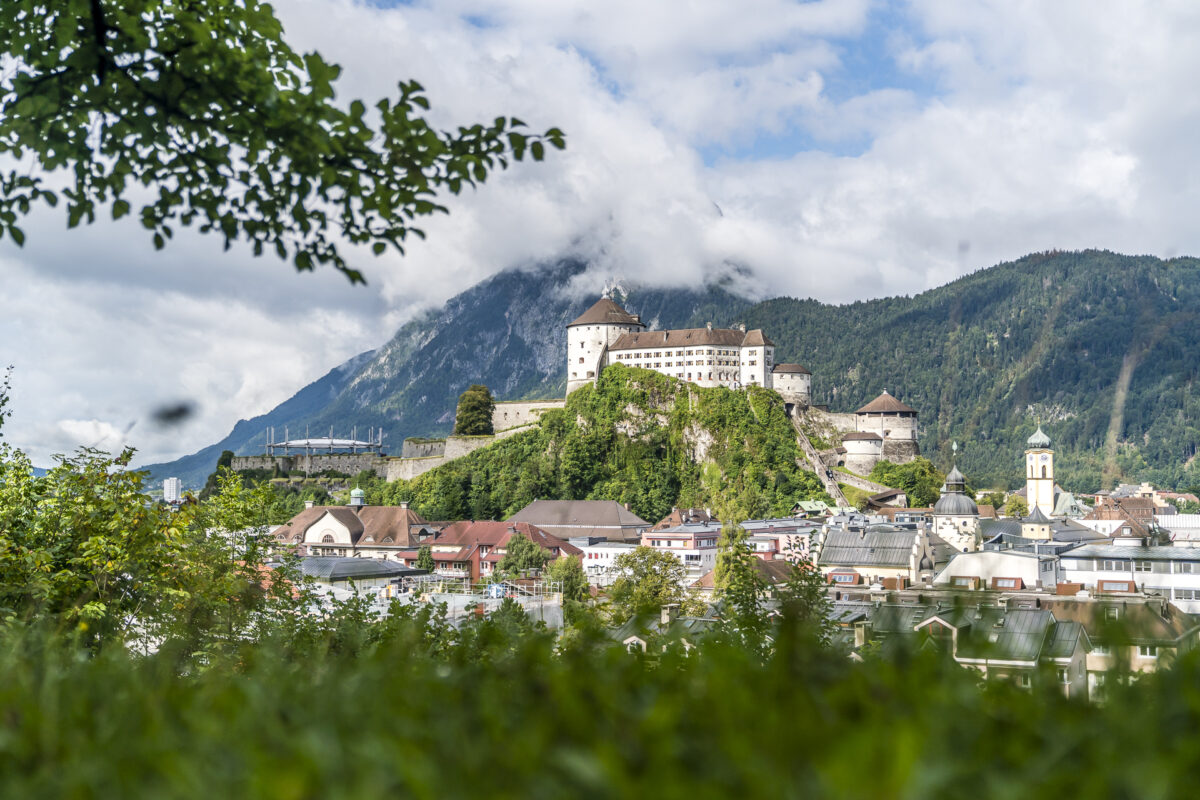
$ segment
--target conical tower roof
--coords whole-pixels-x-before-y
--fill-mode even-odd
[[[570,323],[567,327],[590,324],[634,325],[643,326],[638,316],[632,315],[612,300],[608,298],[601,298],[579,317]]]
[[[1023,521],[1023,523],[1034,524],[1050,524],[1051,521],[1038,506],[1034,506],[1032,511]]]

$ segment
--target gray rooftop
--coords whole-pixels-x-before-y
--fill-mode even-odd
[[[299,569],[303,575],[325,582],[358,579],[371,579],[420,575],[427,574],[426,570],[409,567],[396,562],[370,558],[314,556],[301,558],[299,562]]]
[[[1160,546],[1085,545],[1070,550],[1063,554],[1063,558],[1137,559],[1142,560],[1187,561],[1200,561],[1200,548]]]
[[[823,566],[850,566],[905,567],[909,566],[918,534],[912,531],[871,531],[862,533],[836,529],[828,533],[822,546],[818,562]]]

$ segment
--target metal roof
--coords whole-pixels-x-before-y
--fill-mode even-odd
[[[1063,553],[1062,558],[1130,559],[1170,561],[1200,561],[1200,548],[1160,546],[1089,545],[1084,545]]]
[[[1085,636],[1083,626],[1077,622],[1063,621],[1065,622],[1057,622],[1052,631],[1049,640],[1045,643],[1043,657],[1054,659],[1067,659],[1072,657],[1081,636]]]
[[[822,546],[819,561],[822,566],[907,567],[910,563],[918,534],[913,531],[867,531],[862,533],[836,529],[828,533]]]
[[[968,615],[970,629],[965,637],[960,631],[956,653],[956,658],[1036,662],[1046,642],[1048,633],[1055,623],[1053,613],[1044,609],[1009,609],[980,607]]]
[[[396,562],[369,558],[313,556],[300,558],[299,567],[302,574],[324,582],[358,579],[371,579],[389,577],[411,576],[426,574],[426,570],[412,568]]]

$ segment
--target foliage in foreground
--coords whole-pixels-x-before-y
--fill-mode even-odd
[[[399,82],[397,97],[380,99],[369,109],[362,100],[335,102],[335,84],[342,70],[316,53],[298,54],[284,39],[282,25],[269,4],[254,0],[232,3],[221,0],[61,0],[6,0],[0,7],[0,155],[29,158],[41,170],[31,173],[27,165],[0,175],[0,233],[23,245],[25,235],[15,222],[39,203],[56,207],[59,197],[46,173],[70,173],[74,180],[63,192],[68,226],[94,221],[97,211],[109,205],[114,220],[135,212],[160,250],[179,225],[222,236],[227,246],[243,237],[257,255],[270,250],[304,271],[328,263],[357,283],[364,277],[344,256],[346,245],[369,245],[375,254],[402,249],[409,235],[423,236],[415,221],[446,209],[437,203],[439,192],[457,193],[527,155],[541,161],[547,145],[562,149],[565,135],[554,127],[539,136],[526,133],[520,120],[504,117],[445,133],[430,126],[424,116],[430,105],[416,81]]]
[[[821,498],[831,502],[817,477],[799,466],[795,433],[777,393],[753,386],[740,393],[723,388],[699,388],[654,372],[616,365],[605,369],[596,385],[584,387],[570,394],[565,410],[544,413],[535,429],[509,437],[408,481],[378,482],[368,490],[369,503],[389,504],[408,499],[426,519],[504,519],[535,499],[608,499],[626,503],[645,520],[658,521],[674,506],[721,507],[739,519],[788,514],[797,500]]]
[[[1115,687],[1102,707],[1064,699],[1049,680],[1028,694],[1002,683],[980,687],[970,673],[927,652],[855,665],[810,645],[801,629],[784,626],[765,665],[734,643],[714,643],[696,657],[676,648],[642,657],[587,639],[557,656],[551,636],[494,625],[475,631],[469,647],[439,649],[423,639],[424,626],[412,621],[394,624],[388,637],[356,647],[328,647],[332,637],[302,652],[264,644],[242,651],[239,662],[181,676],[170,652],[137,659],[111,649],[90,660],[33,637],[7,639],[0,648],[0,713],[7,722],[0,743],[0,795],[187,798],[236,797],[668,797],[1175,797],[1190,792],[1200,757],[1190,738],[1200,709],[1200,666],[1191,658],[1130,688]]]

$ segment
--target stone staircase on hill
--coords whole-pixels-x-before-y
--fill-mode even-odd
[[[819,454],[806,435],[797,416],[797,412],[793,409],[790,416],[795,430],[798,444],[810,464],[807,468],[812,470],[822,482],[826,491],[839,506],[850,506],[838,484],[839,477],[843,474],[835,471],[831,479],[827,473],[828,469],[823,462]]]

